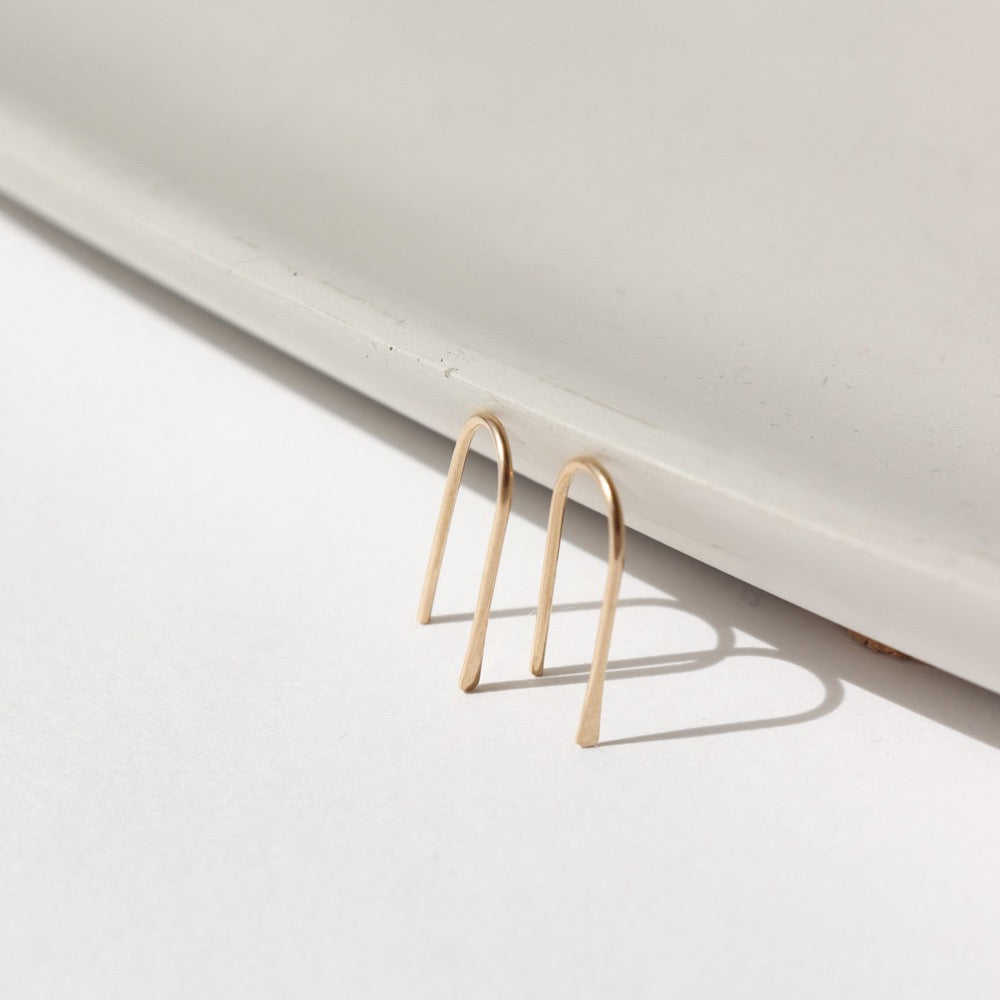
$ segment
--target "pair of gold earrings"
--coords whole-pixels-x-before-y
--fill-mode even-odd
[[[586,748],[598,743],[606,668],[625,557],[625,528],[621,506],[614,484],[605,469],[594,459],[582,455],[569,461],[562,469],[555,485],[550,510],[530,668],[534,676],[542,676],[566,501],[571,483],[577,472],[588,472],[601,489],[608,508],[608,571],[593,658],[575,742]],[[501,552],[512,503],[514,472],[509,442],[503,424],[489,412],[474,413],[461,430],[452,456],[421,595],[417,621],[424,625],[429,622],[455,504],[472,439],[480,428],[491,432],[497,454],[498,472],[497,502],[471,632],[460,677],[460,687],[468,693],[475,689],[480,679],[485,639]]]

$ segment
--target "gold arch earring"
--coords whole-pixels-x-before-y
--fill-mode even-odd
[[[421,594],[418,616],[421,625],[429,622],[455,504],[472,440],[479,429],[484,428],[491,433],[497,453],[498,477],[497,500],[471,632],[459,681],[462,691],[473,691],[479,683],[487,628],[501,552],[512,503],[513,485],[513,467],[509,442],[503,424],[489,412],[479,412],[470,417],[459,434],[450,464]]]
[[[612,631],[625,560],[625,530],[622,509],[616,489],[606,470],[595,460],[585,456],[571,459],[561,470],[554,489],[549,518],[532,652],[531,671],[536,676],[542,676],[566,503],[571,482],[578,472],[586,472],[596,481],[606,501],[608,513],[608,571],[592,663],[575,741],[582,747],[591,747],[598,744],[603,691]]]

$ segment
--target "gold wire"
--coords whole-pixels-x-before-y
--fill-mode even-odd
[[[497,454],[498,476],[497,500],[472,627],[459,681],[462,691],[471,692],[479,684],[487,628],[501,552],[512,503],[513,485],[513,467],[509,442],[503,424],[491,413],[481,412],[470,417],[459,434],[452,457],[427,566],[418,612],[418,621],[423,625],[429,623],[454,509],[471,443],[477,431],[482,427],[491,432]]]
[[[605,589],[592,663],[575,741],[582,747],[593,747],[599,740],[603,690],[611,638],[625,560],[625,531],[623,513],[618,495],[608,472],[595,460],[584,455],[569,461],[561,471],[554,489],[548,525],[531,662],[532,674],[542,676],[566,503],[571,482],[578,472],[586,472],[596,481],[607,503],[609,554]]]

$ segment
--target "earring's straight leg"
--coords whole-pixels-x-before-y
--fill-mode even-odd
[[[612,632],[620,588],[622,569],[622,563],[612,562],[608,574],[595,646],[593,662],[587,685],[575,742],[580,746],[586,748],[595,746],[599,740],[604,685]]]
[[[421,592],[418,614],[418,622],[425,625],[430,621],[434,599],[442,565],[448,535],[470,443],[478,425],[473,425],[470,429],[467,424],[456,442],[450,464]]]
[[[533,675],[541,676],[543,672],[545,653],[550,623],[556,576],[567,499],[572,473],[563,472],[556,483],[551,501],[536,618],[531,655],[531,670]]]
[[[502,483],[500,490],[501,497],[496,508],[470,636],[460,677],[460,688],[467,692],[474,690],[479,683],[487,630],[501,553],[510,511],[510,491],[508,487],[505,500]]]

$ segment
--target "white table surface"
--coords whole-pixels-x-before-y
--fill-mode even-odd
[[[532,679],[526,665],[549,494],[519,480],[478,694],[462,695],[456,683],[492,505],[493,466],[471,459],[432,626],[415,625],[416,597],[451,444],[138,278],[7,204],[0,218],[0,802],[0,926],[5,994],[18,997],[351,996],[996,996],[997,988],[1000,698],[920,663],[888,660],[859,648],[837,627],[633,534],[607,686],[602,746],[583,752],[572,743],[603,581],[604,522],[581,508],[570,510],[545,680]]]

